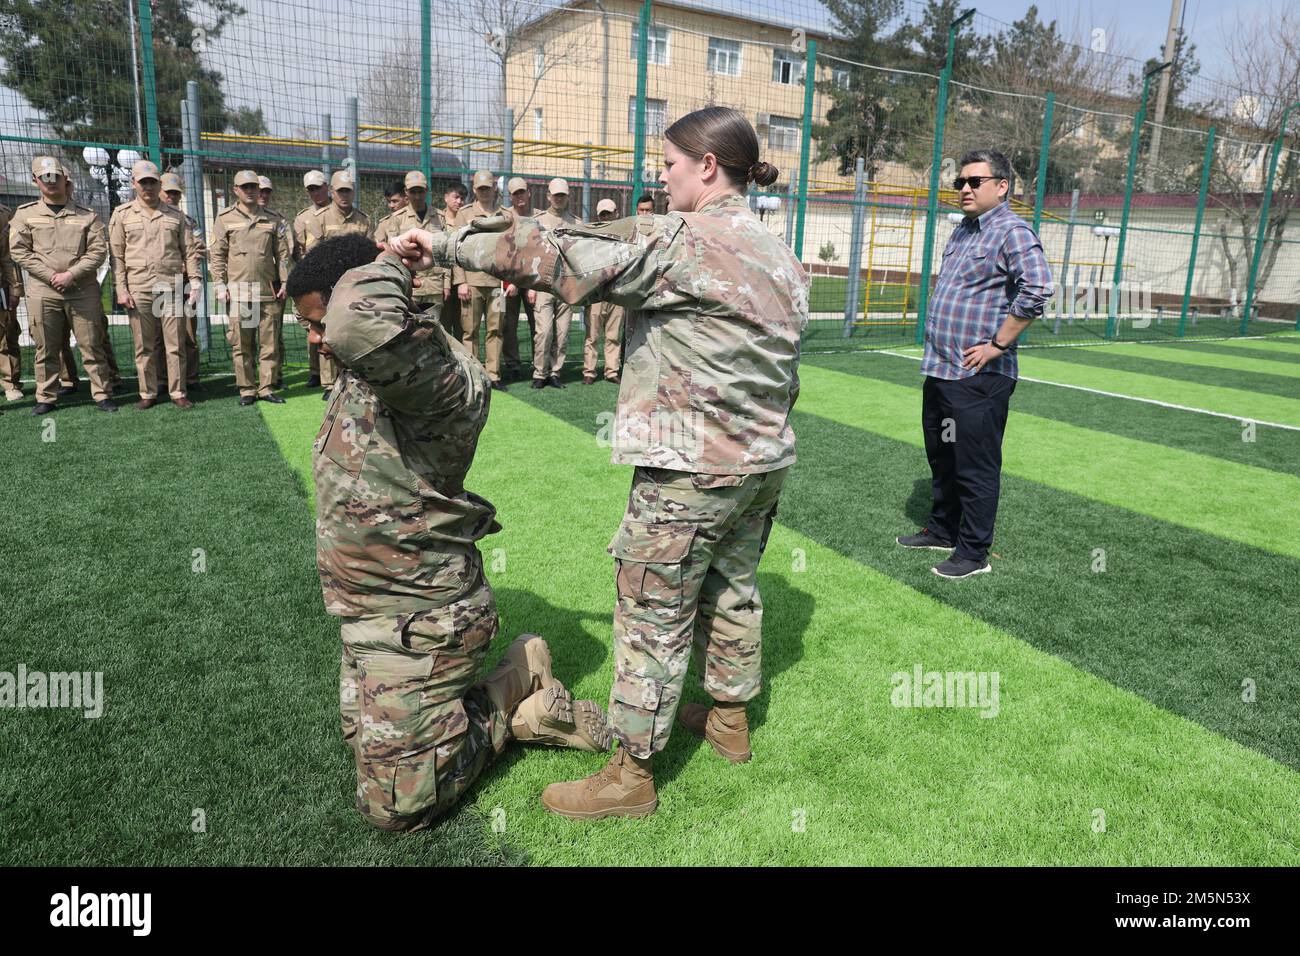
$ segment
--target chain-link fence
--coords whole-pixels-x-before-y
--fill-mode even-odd
[[[207,230],[231,197],[234,172],[251,167],[274,182],[273,205],[290,220],[306,203],[302,173],[350,168],[358,181],[357,205],[375,221],[387,213],[383,188],[410,168],[426,172],[432,202],[480,169],[527,180],[533,207],[545,208],[550,178],[568,178],[574,212],[589,220],[603,197],[627,215],[645,193],[665,212],[657,181],[665,127],[680,115],[711,103],[737,107],[755,124],[765,159],[782,170],[774,186],[749,193],[754,210],[797,251],[814,281],[807,348],[866,348],[918,342],[943,247],[961,215],[952,183],[965,149],[992,146],[1007,155],[1014,171],[1011,204],[1040,234],[1060,291],[1027,336],[1029,345],[1254,333],[1296,327],[1300,250],[1294,212],[1298,168],[1285,131],[1285,97],[1228,89],[1179,68],[1115,56],[1096,32],[1084,43],[1031,16],[1011,24],[960,14],[952,1],[772,0],[741,4],[736,0],[383,0],[360,7],[331,0],[63,0],[57,3],[0,1],[0,201],[12,207],[37,197],[28,166],[34,154],[53,153],[70,168],[78,197],[106,217],[130,192],[120,168],[137,153],[185,175],[184,209]],[[221,310],[208,296],[200,319],[208,362],[228,361]],[[286,324],[289,361],[305,360],[303,335]],[[114,339],[131,354],[125,316],[112,316]]]

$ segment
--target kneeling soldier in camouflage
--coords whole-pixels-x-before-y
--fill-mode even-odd
[[[511,739],[595,751],[607,750],[610,738],[603,711],[592,701],[576,701],[552,673],[550,651],[542,637],[523,634],[483,680],[475,682],[499,626],[494,597],[475,541],[500,529],[492,504],[463,487],[488,411],[491,391],[485,369],[429,315],[420,315],[412,301],[412,272],[364,235],[349,234],[318,242],[289,275],[288,290],[314,344],[343,368],[313,448],[317,503],[318,565],[327,612],[341,617],[340,703],[343,734],[356,756],[358,809],[371,824],[386,830],[422,829],[452,806]]]

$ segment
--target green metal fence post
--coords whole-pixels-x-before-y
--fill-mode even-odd
[[[797,258],[802,259],[804,230],[807,207],[808,183],[808,174],[810,158],[811,131],[816,62],[816,40],[808,40],[804,78],[805,82],[804,109],[800,154],[799,190],[793,249]]]
[[[1259,222],[1251,267],[1249,275],[1245,307],[1239,329],[1239,334],[1246,334],[1254,301],[1258,271],[1262,255],[1277,166],[1284,143],[1290,113],[1300,102],[1288,106],[1284,112],[1278,136],[1273,149],[1266,186],[1262,196]]]
[[[1180,338],[1184,336],[1193,285],[1200,234],[1206,202],[1213,158],[1213,150],[1217,127],[1211,126],[1208,131],[1206,147],[1204,153],[1202,174],[1200,184],[1197,209],[1188,268],[1177,334]]]
[[[431,181],[432,171],[432,151],[431,147],[432,123],[431,63],[432,53],[431,33],[432,27],[431,0],[421,0],[421,70],[420,85],[421,169],[427,181]]]
[[[138,15],[141,34],[142,58],[148,144],[151,162],[161,167],[160,134],[159,130],[152,29],[152,14],[150,0],[138,0]]]
[[[1033,230],[1037,235],[1040,231],[1048,165],[1048,156],[1050,147],[1055,95],[1053,91],[1047,91],[1044,118],[1037,177],[1036,194],[1033,221]]]
[[[637,50],[637,90],[635,103],[633,168],[631,174],[632,194],[631,198],[633,202],[643,186],[643,173],[646,133],[646,96],[648,61],[648,40],[652,11],[652,0],[644,0],[639,19],[639,32]]]
[[[1173,64],[1168,61],[1144,73],[1141,101],[1134,120],[1127,171],[1125,193],[1111,293],[1108,297],[1108,313],[1105,336],[1108,340],[1114,338],[1117,330],[1119,292],[1122,279],[1123,261],[1134,185],[1135,171],[1142,125],[1145,121],[1147,99],[1151,78],[1169,67]]]
[[[940,77],[939,92],[930,176],[926,226],[922,251],[923,259],[917,306],[918,309],[915,342],[922,345],[930,291],[931,261],[936,229],[940,166],[944,135],[949,84],[952,72],[956,35],[959,26],[976,13],[976,8],[969,8],[949,25],[946,63]]]

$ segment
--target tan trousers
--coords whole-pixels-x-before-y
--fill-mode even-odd
[[[186,358],[186,380],[187,388],[198,383],[200,355],[197,336],[197,311],[192,311],[185,320],[186,334],[185,350]]]
[[[584,341],[584,360],[583,371],[584,377],[596,375],[598,355],[597,338],[604,337],[604,375],[608,380],[619,373],[620,347],[624,314],[623,308],[607,302],[596,302],[587,307],[587,325]]]
[[[21,377],[20,327],[17,309],[2,309],[0,313],[0,387],[7,389],[20,389]]]
[[[92,398],[97,402],[110,397],[109,376],[105,352],[101,305],[98,287],[73,298],[59,297],[28,298],[29,325],[36,347],[35,367],[36,399],[37,403],[53,403],[57,401],[57,392],[60,382],[60,354],[69,335],[75,335],[85,369],[90,382]]]
[[[64,339],[59,354],[59,383],[64,386],[75,386],[80,382],[75,359],[71,346],[71,328],[65,330]],[[107,377],[109,384],[116,388],[121,386],[121,378],[110,335],[107,316],[103,315],[101,307],[99,325],[101,332]]]
[[[141,398],[150,399],[165,388],[173,400],[186,397],[187,366],[186,355],[188,333],[183,325],[185,316],[177,314],[177,305],[170,294],[166,296],[133,295],[137,307],[128,311],[135,347],[135,361]]]
[[[227,339],[231,347],[236,380],[241,397],[252,396],[265,397],[271,393],[272,385],[279,376],[277,345],[277,333],[282,319],[283,303],[268,291],[259,303],[231,299],[228,311]]]
[[[530,362],[535,342],[536,319],[534,305],[528,302],[526,290],[520,290],[517,295],[506,297],[502,329],[503,346],[502,350],[505,367],[508,371],[517,372],[521,366],[518,342],[518,322],[521,305],[525,312],[530,330]]]
[[[534,346],[533,379],[545,379],[560,374],[564,361],[572,315],[572,307],[556,296],[538,291],[536,296],[535,311],[537,322],[537,332]]]
[[[501,327],[503,315],[501,301],[504,291],[498,286],[486,287],[470,286],[471,295],[468,302],[461,301],[461,318],[462,342],[477,359],[478,353],[477,342],[480,322],[486,325],[484,366],[490,381],[498,381],[500,377],[500,364],[502,345]]]

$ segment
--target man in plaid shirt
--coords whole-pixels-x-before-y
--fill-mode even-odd
[[[932,474],[932,507],[928,524],[917,534],[896,539],[904,547],[953,551],[949,558],[931,569],[944,578],[962,578],[989,571],[988,553],[992,542],[1000,487],[1001,448],[1010,397],[1015,388],[1018,371],[1015,341],[1041,313],[1055,286],[1038,236],[1006,203],[1011,172],[1006,157],[992,149],[970,151],[961,158],[961,171],[954,184],[965,218],[955,229],[947,245],[926,316],[922,421],[926,451]]]

